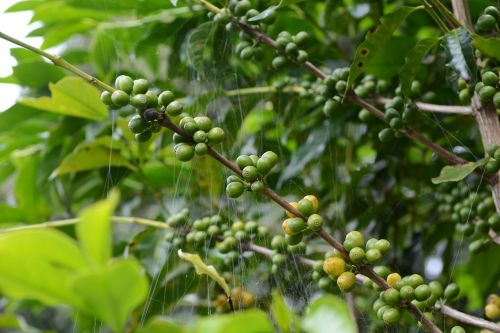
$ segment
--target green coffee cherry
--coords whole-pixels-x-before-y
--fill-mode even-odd
[[[286,245],[285,237],[281,235],[277,235],[273,237],[271,241],[271,248],[277,250],[285,248],[287,244]]]
[[[482,82],[487,86],[491,86],[495,87],[498,84],[499,80],[498,75],[491,71],[487,71],[482,74]]]
[[[149,100],[148,107],[154,108],[158,106],[158,97],[156,93],[152,91],[147,91],[145,95],[148,97],[148,102]]]
[[[148,129],[140,133],[135,134],[135,139],[139,142],[147,142],[152,136],[152,132]]]
[[[411,91],[410,91],[412,96],[417,96],[421,94],[422,86],[420,82],[415,80],[411,84]]]
[[[292,38],[294,42],[298,45],[301,45],[306,43],[309,38],[309,34],[307,32],[303,31],[300,32],[296,34],[298,35],[296,35]]]
[[[423,301],[428,299],[431,293],[431,291],[428,285],[424,284],[417,286],[414,291],[415,297],[418,301]]]
[[[179,143],[181,144],[177,144],[174,148],[174,152],[175,156],[178,160],[185,162],[188,161],[192,159],[194,155],[194,149],[191,145],[184,143]]]
[[[290,41],[290,39],[283,37],[278,37],[276,40],[277,47],[283,50]]]
[[[289,218],[284,221],[282,225],[282,228],[286,235],[294,235],[298,233],[301,233],[306,227],[305,221],[301,218],[296,217],[292,218]]]
[[[239,1],[234,10],[235,14],[239,16],[243,15],[250,9],[252,5],[250,1],[246,0],[241,0],[243,1]]]
[[[116,78],[115,83],[115,87],[118,89],[123,91],[128,94],[132,93],[133,89],[134,82],[131,77],[125,75],[121,75]]]
[[[246,47],[241,51],[240,56],[242,59],[247,60],[251,59],[254,55],[254,48],[251,46],[247,46],[249,47]]]
[[[424,280],[422,276],[418,274],[413,274],[408,277],[408,286],[409,284],[412,288],[416,289],[416,288],[424,283]]]
[[[251,186],[251,190],[254,192],[262,192],[265,186],[263,182],[258,180],[253,182],[252,182]]]
[[[257,180],[258,176],[258,171],[256,167],[254,166],[248,166],[244,168],[243,168],[242,172],[244,179],[250,182]]]
[[[494,160],[490,160],[485,164],[484,168],[487,173],[491,174],[495,174],[500,168],[500,161]]]
[[[301,242],[303,237],[303,233],[296,233],[298,234],[290,235],[286,234],[285,237],[286,243],[289,245],[295,245]]]
[[[387,253],[389,251],[390,247],[390,242],[385,239],[380,239],[379,241],[378,239],[374,245],[374,248],[378,249],[382,254],[383,255]]]
[[[243,194],[244,190],[245,189],[243,184],[240,182],[232,182],[227,185],[226,190],[227,193],[230,198],[237,198]]]
[[[235,51],[237,54],[241,54],[242,50],[251,45],[250,43],[246,41],[241,41],[243,42],[239,42],[236,46]]]
[[[225,134],[223,129],[218,127],[213,127],[215,128],[211,128],[208,133],[208,139],[210,143],[212,143],[216,144],[222,142],[224,139]]]
[[[199,116],[194,118],[194,121],[200,130],[207,132],[212,128],[212,123],[211,119],[205,116]]]
[[[206,132],[202,130],[197,130],[193,135],[193,139],[195,143],[199,143],[206,142],[207,138],[207,134]]]
[[[444,291],[444,297],[447,299],[453,300],[453,299],[457,298],[460,292],[460,289],[458,285],[454,283],[448,284]]]
[[[477,25],[478,29],[484,32],[488,32],[493,30],[496,24],[496,19],[492,15],[486,14],[480,15],[477,21]]]
[[[493,6],[488,6],[484,9],[483,13],[486,14],[488,14],[494,17],[495,17],[496,20],[500,20],[500,13],[497,7]]]
[[[384,300],[388,305],[392,305],[393,306],[398,304],[400,300],[400,295],[399,291],[393,288],[389,288],[383,292],[383,296]]]
[[[381,142],[385,143],[391,141],[394,137],[394,132],[393,130],[389,128],[385,128],[378,133],[378,137]]]
[[[366,252],[366,258],[368,262],[368,263],[372,264],[378,262],[382,257],[382,256],[381,252],[377,249],[371,249]]]
[[[175,100],[175,96],[174,96],[173,92],[169,91],[162,91],[158,97],[158,105],[160,105],[162,107],[166,107]]]
[[[303,50],[299,50],[297,54],[297,61],[301,62],[302,63],[307,61],[308,57],[309,56],[307,52]]]
[[[378,309],[377,312],[377,317],[380,319],[384,318],[383,317],[383,315],[387,310],[392,309],[389,305],[384,305]]]
[[[149,87],[149,83],[147,80],[143,79],[138,79],[133,81],[133,94],[144,94],[148,91]]]
[[[313,215],[310,215],[307,221],[307,225],[310,230],[314,232],[321,230],[324,221],[323,219],[320,215],[316,214],[311,214]]]
[[[112,106],[113,104],[113,102],[111,98],[111,93],[107,91],[103,91],[100,96],[101,101],[106,105],[108,106]]]
[[[323,113],[328,117],[332,116],[336,110],[337,111],[340,107],[341,103],[335,98],[331,98],[333,99],[328,99],[325,103],[323,107]]]
[[[443,290],[443,286],[437,281],[433,281],[429,283],[429,287],[432,294],[438,298],[442,296],[444,292]]]
[[[406,286],[402,286],[400,290],[400,295],[401,299],[408,301],[412,300],[414,296],[414,289],[410,286],[404,285]]]
[[[283,67],[286,63],[286,59],[282,56],[276,56],[272,61],[272,67],[276,69],[279,69]]]
[[[285,52],[289,54],[292,54],[298,51],[298,47],[297,44],[293,43],[294,42],[290,42],[286,45],[285,50]]]
[[[270,172],[274,165],[270,159],[264,157],[260,157],[257,162],[257,168],[260,174],[265,175]]]
[[[251,158],[247,155],[241,155],[236,159],[236,163],[240,169],[243,169],[248,166],[253,166],[253,162]]]
[[[397,323],[400,319],[400,313],[398,309],[394,308],[390,308],[383,312],[382,318],[384,322],[388,324],[392,324]]]
[[[495,106],[495,107],[500,108],[500,90],[498,93],[497,91],[493,97],[493,102]]]
[[[305,216],[309,216],[314,213],[314,209],[313,204],[310,200],[304,199],[303,199],[299,201],[297,205],[297,208],[301,214],[302,213]]]
[[[113,103],[114,104],[121,107],[128,105],[130,101],[130,97],[129,96],[125,91],[120,90],[116,90],[112,93],[111,98],[111,99]]]
[[[465,329],[463,327],[459,326],[455,326],[451,329],[450,333],[466,333]]]
[[[357,263],[361,263],[365,258],[365,251],[360,247],[355,247],[349,251],[349,256],[352,262]]]
[[[143,118],[139,115],[134,115],[129,121],[128,126],[131,131],[136,134],[141,133],[145,131],[147,127],[146,123]]]
[[[182,127],[187,134],[191,136],[194,135],[195,132],[198,131],[199,128],[198,127],[194,121],[188,121],[190,122],[185,122],[183,127]]]
[[[375,272],[383,278],[386,279],[387,277],[391,272],[390,268],[386,266],[376,266],[373,268]]]
[[[335,85],[335,88],[338,93],[343,94],[345,91],[347,87],[347,82],[343,80],[339,80]]]
[[[181,102],[177,101],[172,101],[171,104],[170,102],[166,108],[166,110],[167,114],[171,116],[177,116],[181,114],[183,109],[183,105]]]
[[[358,118],[362,121],[365,122],[369,121],[372,117],[370,112],[366,109],[362,109],[358,114]]]
[[[137,94],[130,99],[130,104],[131,104],[135,107],[140,110],[142,110],[148,107],[149,102],[148,97],[144,94]]]
[[[459,95],[459,99],[462,103],[466,103],[470,102],[471,96],[470,92],[468,88],[462,90],[460,90]]]
[[[194,149],[196,154],[196,155],[200,156],[205,155],[208,151],[208,147],[206,143],[201,142],[196,144]]]
[[[358,231],[351,231],[346,235],[345,240],[343,244],[345,248],[349,251],[355,247],[359,247],[363,248],[364,246],[364,236]]]

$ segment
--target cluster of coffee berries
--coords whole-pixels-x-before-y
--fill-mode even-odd
[[[492,70],[486,70],[482,72],[481,77],[481,82],[476,83],[475,90],[477,92],[481,102],[485,103],[489,102],[493,102],[496,107],[500,107],[500,83],[498,74],[500,69],[497,67]]]
[[[332,71],[333,72],[324,79],[324,85],[320,89],[320,94],[326,99],[323,106],[323,113],[328,117],[332,116],[334,112],[340,108],[341,104],[342,97],[346,90],[347,86],[347,82],[349,74],[349,67],[341,67],[343,68],[338,68]]]
[[[379,262],[385,254],[389,251],[390,247],[390,242],[384,239],[378,239],[372,238],[368,240],[365,245],[364,236],[358,231],[350,231],[346,236],[343,244],[345,248],[349,253],[349,257],[352,262],[356,264],[366,263],[373,264]]]
[[[388,91],[389,86],[389,82],[385,80],[378,80],[372,75],[366,75],[361,81],[359,85],[354,88],[354,92],[359,96],[364,98],[372,96],[375,94],[382,95]]]
[[[495,294],[490,294],[487,299],[487,303],[484,308],[484,312],[486,317],[491,320],[496,320],[500,319],[500,298],[499,296]]]
[[[233,304],[234,309],[245,309],[250,308],[254,306],[256,301],[256,296],[252,293],[239,287],[234,287],[230,292],[231,300]],[[224,294],[219,294],[213,302],[213,306],[217,308],[217,312],[226,312],[231,310],[228,300],[227,296]]]
[[[476,29],[481,32],[486,33],[494,31],[499,29],[500,25],[500,13],[498,9],[494,6],[487,6],[479,17],[476,24]]]
[[[459,92],[459,99],[461,103],[466,104],[470,104],[473,90],[472,88],[465,79],[461,78],[459,78],[457,82],[457,84]]]
[[[236,163],[242,172],[242,178],[234,175],[228,177],[226,191],[227,195],[231,198],[237,198],[241,196],[245,190],[257,192],[261,192],[265,186],[264,179],[278,162],[278,157],[273,151],[268,151],[261,155],[263,156],[251,155],[241,155],[236,159]]]
[[[334,250],[325,254],[325,259],[321,265],[323,272],[327,274],[330,281],[326,280],[325,277],[321,277],[318,282],[319,288],[325,288],[328,286],[324,285],[328,283],[330,284],[332,280],[336,283],[339,289],[344,292],[349,292],[354,286],[356,282],[356,278],[353,266],[347,263],[343,257],[338,251]],[[320,268],[321,261],[319,261],[314,265],[314,269],[317,273]]]
[[[385,121],[389,124],[389,128],[385,128],[378,133],[379,140],[382,142],[388,142],[396,137],[400,137],[402,135],[399,131],[407,124],[411,123],[414,120],[418,113],[418,109],[415,104],[405,104],[404,99],[400,96],[396,96],[389,102],[385,104],[385,108],[384,117]]]
[[[409,302],[422,311],[431,310],[439,299],[443,298],[451,300],[457,298],[460,292],[458,285],[451,283],[444,289],[441,283],[437,281],[432,281],[426,284],[422,276],[418,274],[413,274],[403,277],[396,273],[390,273],[389,267],[383,266],[377,266],[373,268],[377,274],[386,279],[387,283],[391,288],[381,291],[373,305],[373,309],[376,313],[378,318],[388,324],[392,324],[398,322],[401,316],[399,306],[401,302]]]
[[[480,252],[488,247],[492,239],[488,236],[489,230],[500,231],[500,216],[496,213],[494,203],[490,193],[485,190],[476,192],[469,189],[478,187],[473,184],[470,187],[463,183],[457,184],[444,184],[438,188],[436,195],[436,200],[438,204],[438,210],[441,215],[441,219],[450,221],[456,224],[456,230],[467,237],[471,237],[474,239],[469,245],[469,251],[476,253]]]
[[[302,217],[296,216],[287,210],[286,213],[287,217],[282,224],[282,228],[285,234],[285,238],[289,244],[296,244],[301,241],[305,232],[315,232],[320,231],[323,225],[323,219],[320,215],[316,213],[318,209],[318,199],[313,195],[306,195],[304,198],[297,202],[290,202],[291,206],[299,211],[307,220],[306,222]]]
[[[192,159],[195,154],[200,156],[206,154],[208,151],[208,144],[216,144],[223,141],[225,135],[223,130],[219,127],[213,127],[211,119],[205,116],[189,117],[191,116],[185,116],[179,121],[179,126],[190,139],[189,140],[183,136],[176,133],[173,134],[174,152],[176,158],[181,161],[186,162]]]
[[[308,53],[304,50],[299,48],[299,46],[303,46],[309,38],[308,32],[302,31],[295,35],[291,35],[288,31],[283,31],[278,34],[276,41],[276,45],[281,52],[273,59],[272,64],[273,68],[278,69],[283,67],[287,63],[287,58],[294,59],[297,61],[302,63],[307,61],[308,57]]]
[[[238,18],[238,20],[245,23],[258,24],[262,23],[266,25],[269,25],[275,22],[277,15],[275,10],[266,9],[266,15],[263,15],[261,20],[255,20],[249,21],[249,19],[253,18],[260,14],[259,10],[253,7],[252,2],[248,0],[230,0],[229,4],[229,8],[232,13]]]
[[[273,250],[271,257],[272,264],[271,271],[273,274],[280,271],[287,260],[287,256],[301,255],[305,254],[306,250],[306,244],[302,241],[295,243],[290,243],[289,240],[281,235],[277,235],[272,238],[271,243],[271,247]]]

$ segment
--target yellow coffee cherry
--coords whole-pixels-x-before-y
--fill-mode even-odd
[[[486,317],[492,320],[495,320],[500,317],[500,309],[496,304],[492,303],[488,304],[487,304],[484,309]]]
[[[500,306],[500,298],[499,296],[495,294],[492,294],[488,296],[487,301],[488,304],[496,304],[499,308]]]
[[[298,205],[298,203],[296,202],[292,202],[288,203],[294,208],[297,209]],[[286,211],[286,215],[290,218],[292,218],[296,216],[291,213],[292,212]]]
[[[318,199],[313,195],[308,195],[303,198],[304,199],[308,200],[313,204],[313,208],[314,212],[317,212],[318,208]]]
[[[386,280],[389,285],[393,288],[396,288],[396,283],[401,280],[401,276],[397,273],[392,273],[388,275]]]
[[[345,292],[349,291],[354,286],[356,281],[355,274],[351,272],[344,272],[339,276],[337,280],[337,284],[340,289]]]
[[[324,272],[334,277],[338,277],[343,273],[345,272],[345,263],[344,259],[336,257],[331,257],[324,260],[323,267]]]

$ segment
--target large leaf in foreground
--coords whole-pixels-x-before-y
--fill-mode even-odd
[[[462,78],[471,83],[475,81],[476,77],[477,68],[475,60],[474,51],[472,47],[472,38],[470,32],[464,28],[459,28],[448,32],[444,35],[443,44],[448,54],[449,66],[462,77]]]
[[[23,104],[42,110],[69,116],[79,117],[92,120],[102,120],[106,118],[108,114],[108,110],[100,100],[100,94],[98,90],[82,79],[74,77],[66,77],[55,84],[50,83],[49,88],[52,93],[52,97],[28,98],[19,101]]]

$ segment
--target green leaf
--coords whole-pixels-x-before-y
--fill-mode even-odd
[[[52,174],[52,178],[60,176],[65,174],[78,172],[113,166],[118,167],[126,167],[133,171],[138,170],[128,160],[121,155],[119,151],[114,150],[101,146],[91,146],[89,147],[84,147],[78,148],[70,154],[66,156],[62,162]]]
[[[0,266],[0,288],[3,294],[16,299],[30,298],[49,305],[64,303],[76,306],[80,303],[70,289],[69,284],[70,278],[74,271],[86,267],[85,258],[74,240],[61,232],[49,229],[34,229],[0,234],[0,251],[1,255]]]
[[[86,313],[96,316],[112,328],[114,332],[123,332],[123,329],[133,309],[145,300],[149,287],[147,278],[143,275],[142,268],[139,263],[132,259],[119,259],[97,269],[83,272],[74,277],[71,285],[73,292],[82,300],[82,310]]]
[[[408,36],[392,36],[387,43],[390,47],[378,50],[366,68],[366,73],[371,74],[377,77],[377,79],[382,79],[391,80],[394,76],[398,75],[399,71],[404,64],[406,55],[416,43],[414,39]]]
[[[473,46],[478,49],[484,54],[497,60],[500,61],[500,38],[485,38],[479,35],[475,34],[472,36],[473,40]]]
[[[205,73],[205,68],[204,64],[205,52],[209,49],[208,42],[211,38],[214,26],[214,21],[209,21],[198,26],[191,34],[188,38],[187,44],[187,50],[188,58],[190,63],[193,67],[199,74],[204,75]]]
[[[231,332],[244,333],[276,333],[268,317],[263,311],[257,310],[248,310],[243,312],[238,312],[234,314],[217,315],[203,318],[196,321],[194,333],[227,333]]]
[[[438,184],[446,182],[455,182],[459,181],[463,179],[470,174],[477,168],[484,165],[488,162],[489,158],[485,158],[475,162],[471,162],[460,165],[450,166],[445,166],[441,171],[439,176],[431,179],[433,184]]]
[[[303,330],[309,333],[339,332],[346,333],[357,333],[357,328],[346,302],[337,296],[331,295],[325,295],[312,303],[302,321],[302,326]]]
[[[415,78],[417,73],[421,66],[423,59],[430,50],[437,42],[440,39],[436,38],[427,38],[418,42],[415,46],[407,55],[405,59],[405,64],[401,69],[399,75],[401,86],[401,90],[404,96],[409,96],[412,82]]]
[[[55,84],[49,84],[49,88],[52,93],[52,97],[42,97],[35,99],[30,98],[22,99],[21,103],[41,110],[69,116],[79,117],[94,120],[102,120],[106,118],[108,114],[108,110],[100,100],[100,91],[82,79],[75,77],[66,77]]]
[[[447,52],[450,66],[454,70],[464,79],[470,82],[475,82],[477,69],[474,53],[472,46],[472,37],[468,30],[462,27],[448,32],[443,36],[443,44]]]
[[[177,6],[178,2],[178,0],[170,0],[170,1],[173,6]]]
[[[80,21],[75,22],[71,21],[53,25],[44,35],[44,40],[41,48],[46,49],[60,44],[76,34],[85,32],[96,26],[96,22],[92,20],[85,19]]]
[[[271,313],[274,319],[274,321],[282,333],[289,333],[295,330],[298,331],[296,319],[294,315],[287,306],[282,296],[278,290],[274,290],[272,295]]]
[[[230,296],[230,290],[225,280],[217,271],[214,266],[210,265],[206,265],[199,256],[198,254],[184,253],[180,248],[177,253],[181,259],[191,262],[195,268],[197,274],[202,275],[204,274],[209,276],[213,280],[223,289],[227,296]]]
[[[386,45],[395,31],[406,18],[408,15],[423,7],[401,7],[401,8],[392,13],[388,14],[381,18],[381,24],[367,34],[364,41],[358,46],[354,60],[351,66],[347,86],[350,88],[358,76],[362,74],[378,52],[386,47]]]
[[[177,323],[173,322],[172,320],[168,318],[158,317],[154,317],[142,328],[137,331],[137,333],[167,333],[165,332],[172,333],[183,333],[187,331]]]
[[[102,266],[110,259],[112,252],[111,223],[111,217],[116,206],[119,200],[119,196],[118,192],[112,191],[109,195],[107,199],[96,203],[85,209],[80,213],[81,222],[76,227],[76,232],[82,248],[90,264],[96,266]]]
[[[41,88],[46,86],[51,82],[56,82],[64,78],[66,74],[59,68],[51,64],[41,61],[31,61],[19,63],[13,68],[13,75],[16,79],[18,84],[26,87],[35,88]]]
[[[248,113],[240,127],[238,134],[238,140],[244,139],[249,135],[256,133],[262,129],[265,125],[273,122],[276,118],[276,113],[272,109],[266,108],[255,108]]]

